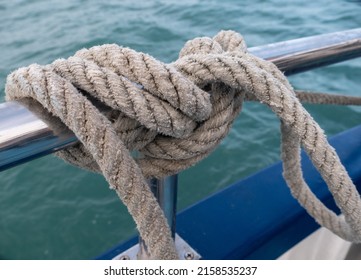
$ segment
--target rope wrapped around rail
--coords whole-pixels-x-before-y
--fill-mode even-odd
[[[178,258],[167,222],[146,182],[147,177],[162,177],[179,172],[193,165],[211,153],[227,134],[233,122],[240,112],[244,100],[256,100],[269,106],[281,120],[282,142],[282,157],[284,164],[284,176],[294,196],[320,224],[348,241],[361,242],[361,203],[360,196],[334,150],[327,142],[324,132],[303,107],[284,75],[272,64],[248,53],[243,38],[238,33],[231,31],[222,31],[213,38],[197,38],[187,42],[181,52],[178,60],[170,64],[165,64],[146,54],[114,45],[105,45],[81,50],[68,59],[59,59],[48,65],[42,66],[34,64],[11,73],[7,78],[6,93],[8,100],[32,99],[58,118],[73,131],[82,144],[57,153],[61,157],[74,164],[93,171],[101,172],[128,208],[153,259],[174,259]],[[300,150],[302,146],[326,182],[344,217],[339,217],[319,201],[303,179],[300,161]],[[299,97],[315,103],[314,97],[300,92]],[[142,157],[134,159],[130,153],[136,149]]]

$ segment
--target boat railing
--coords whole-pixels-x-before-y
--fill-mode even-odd
[[[52,126],[49,121],[19,102],[5,102],[0,105],[0,171],[4,170],[77,144],[78,140],[72,132],[62,125]],[[274,63],[280,70],[289,75],[340,62],[361,56],[361,28],[308,37],[249,48],[249,52],[257,56]],[[177,183],[177,175],[159,180],[151,180],[150,185],[162,208],[175,236],[175,226]]]

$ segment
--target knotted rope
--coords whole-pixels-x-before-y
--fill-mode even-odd
[[[302,106],[289,83],[276,66],[248,53],[242,37],[237,32],[223,31],[213,38],[197,38],[186,43],[178,60],[171,64],[164,64],[148,55],[114,45],[104,45],[78,51],[72,58],[57,60],[46,66],[34,65],[16,70],[7,77],[6,92],[8,100],[34,99],[52,114],[59,117],[75,134],[82,144],[57,153],[71,163],[96,171],[100,171],[128,208],[152,257],[156,259],[176,259],[177,255],[165,218],[146,182],[145,177],[161,177],[176,173],[194,164],[209,154],[227,134],[233,122],[240,112],[244,100],[257,100],[268,105],[281,120],[282,134],[282,156],[284,163],[284,176],[293,194],[314,218],[321,224],[347,240],[361,243],[361,209],[360,196],[334,150],[328,143],[322,130]],[[300,162],[300,146],[303,147],[326,182],[345,218],[338,217],[318,200],[303,180]],[[138,159],[132,159],[131,150],[139,150],[142,156]]]

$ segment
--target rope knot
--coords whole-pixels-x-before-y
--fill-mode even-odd
[[[48,68],[52,75],[56,74],[65,83],[76,88],[96,105],[102,104],[102,108],[98,108],[110,121],[117,134],[129,150],[139,150],[142,156],[138,161],[143,173],[146,177],[162,177],[176,173],[194,164],[209,154],[228,133],[233,121],[240,111],[242,94],[226,85],[220,79],[200,79],[192,74],[198,69],[193,69],[189,72],[180,65],[194,63],[195,68],[200,68],[197,59],[204,58],[210,63],[215,59],[223,69],[221,57],[233,51],[245,52],[246,48],[244,41],[240,35],[232,31],[223,31],[214,38],[197,38],[186,43],[180,54],[180,59],[172,64],[165,64],[148,55],[114,45],[104,45],[80,50],[72,58],[55,60]],[[98,170],[97,164],[84,147],[81,145],[59,153],[59,155],[74,164],[93,170]]]

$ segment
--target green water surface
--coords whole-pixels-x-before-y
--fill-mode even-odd
[[[0,102],[4,102],[4,88],[6,76],[16,68],[34,63],[47,64],[60,57],[68,57],[81,48],[107,43],[115,43],[148,53],[166,63],[176,59],[179,51],[186,41],[197,36],[213,36],[221,29],[231,29],[242,33],[250,47],[300,37],[361,27],[361,5],[359,1],[335,1],[273,0],[269,1],[249,0],[197,1],[193,0],[107,1],[64,0],[37,1],[26,0],[0,1]],[[0,259],[91,259],[135,233],[135,226],[125,208],[101,176],[73,167],[52,156],[48,156],[0,173]],[[247,103],[229,135],[211,156],[194,167],[180,174],[180,182],[178,204],[181,209],[214,192],[250,174],[279,160],[279,122],[270,110],[259,104]],[[353,95],[360,95],[361,59],[350,61],[291,77],[291,82],[295,88]],[[361,109],[352,106],[346,107],[309,105],[307,108],[329,136],[361,123]]]

